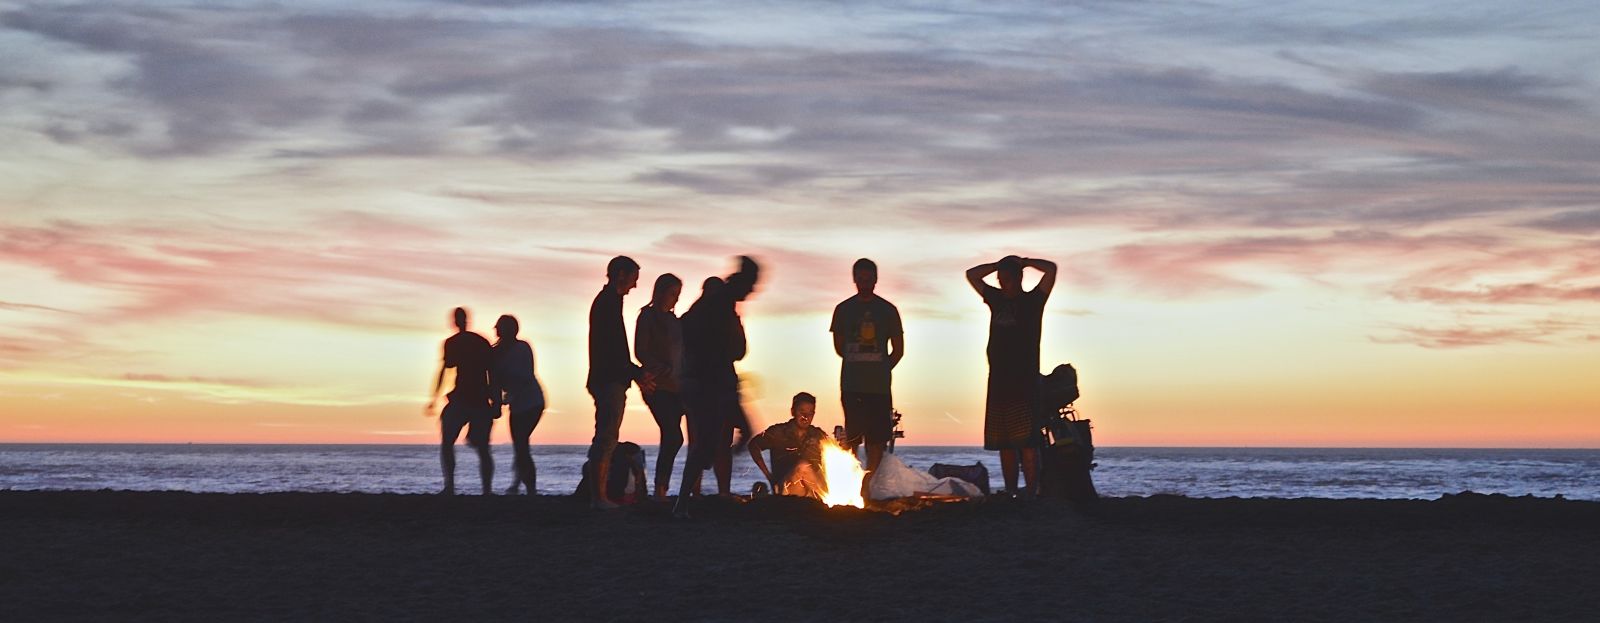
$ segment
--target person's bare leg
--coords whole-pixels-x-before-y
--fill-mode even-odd
[[[885,443],[868,441],[866,444],[866,463],[865,467],[866,475],[862,483],[862,494],[864,498],[868,497],[870,484],[875,476],[876,472],[885,452],[886,447]]]
[[[625,409],[627,384],[618,386],[614,385],[601,388],[595,396],[596,420],[596,432],[590,448],[589,457],[595,479],[591,494],[591,506],[596,509],[605,510],[620,508],[618,504],[611,500],[607,491],[612,458],[618,441],[618,434]]]
[[[676,457],[684,442],[682,433],[677,429],[676,420],[669,426],[661,426],[661,436],[655,470],[655,485],[654,490],[657,501],[665,501],[674,464]]]
[[[730,480],[731,482],[731,475],[732,454],[731,446],[726,448],[720,448],[714,462],[714,471],[717,482],[718,495],[724,497],[731,496]]]
[[[1018,481],[1018,451],[1014,449],[1003,449],[999,451],[1000,459],[1001,469],[1006,490],[1009,494],[1016,494]]]
[[[1028,497],[1035,497],[1038,493],[1038,453],[1037,448],[1030,448],[1021,449],[1021,465],[1026,484],[1026,492]]]
[[[876,471],[884,456],[886,449],[886,444],[881,442],[868,442],[866,445],[867,450],[866,455],[866,463],[865,467],[866,471],[871,472]]]
[[[599,509],[613,509],[621,507],[608,497],[607,486],[609,479],[610,465],[613,452],[613,448],[605,448],[594,466],[595,479],[593,488],[592,507]]]
[[[517,452],[514,448],[513,463],[513,476],[510,484],[505,491],[505,495],[517,495],[519,494],[524,475],[524,468],[521,457],[515,453]]]
[[[529,495],[535,494],[531,473],[533,469],[528,437],[521,431],[517,429],[515,420],[513,420],[512,440],[514,461],[512,482],[506,491],[506,495],[517,495],[521,485],[527,485],[527,491]],[[514,419],[517,414],[513,414]]]
[[[527,463],[527,472],[524,481],[528,495],[536,495],[537,472],[536,463],[530,454]]]
[[[455,466],[454,439],[441,440],[440,451],[440,459],[443,475],[444,484],[443,489],[439,492],[443,495],[454,495],[455,490],[454,479]]]
[[[494,464],[492,456],[490,452],[489,444],[483,443],[474,445],[479,458],[480,474],[482,486],[482,495],[493,495],[492,484],[494,469]]]
[[[440,493],[442,495],[455,495],[455,477],[456,458],[454,450],[455,443],[465,422],[459,422],[453,417],[448,418],[441,412],[440,421],[441,431],[440,460],[444,482],[444,486]]]
[[[694,494],[698,494],[701,482],[701,476],[706,468],[699,459],[697,450],[691,444],[684,471],[681,479],[679,494],[673,509],[673,517],[680,519],[690,519],[688,508],[690,499]]]

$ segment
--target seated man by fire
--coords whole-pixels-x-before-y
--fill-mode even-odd
[[[821,499],[827,490],[822,467],[825,432],[812,424],[816,409],[816,397],[801,391],[793,397],[790,413],[793,419],[769,427],[749,441],[748,449],[754,462],[766,477],[776,494],[809,497]],[[762,454],[771,451],[772,465],[770,470]]]

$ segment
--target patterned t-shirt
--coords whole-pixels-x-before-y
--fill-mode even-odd
[[[880,297],[874,296],[866,300],[859,296],[853,296],[836,306],[830,328],[831,332],[844,338],[843,361],[841,368],[841,389],[845,391],[884,394],[890,393],[892,378],[889,355],[889,340],[904,335],[897,307]]]

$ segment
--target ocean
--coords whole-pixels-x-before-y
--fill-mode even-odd
[[[1463,491],[1600,501],[1600,450],[1484,449],[1161,448],[1111,447],[1097,449],[1094,482],[1103,496],[1178,495],[1200,497],[1431,499]],[[441,487],[437,445],[211,445],[189,444],[0,444],[0,490],[163,490],[228,493],[303,492],[430,493]],[[540,494],[569,494],[577,485],[586,447],[577,445],[534,446]],[[993,489],[1001,488],[996,454],[974,447],[904,446],[895,453],[908,465],[923,470],[935,463],[968,465],[981,462],[989,468]],[[478,490],[477,460],[471,449],[458,445],[457,490],[468,493]],[[761,477],[747,455],[737,455],[734,466],[734,491],[745,492]],[[510,484],[510,446],[495,446],[497,492]],[[655,446],[645,446],[646,452],[653,468]],[[681,451],[673,483],[683,473]],[[714,482],[709,473],[703,482],[710,491]]]

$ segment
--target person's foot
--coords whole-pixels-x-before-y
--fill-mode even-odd
[[[439,491],[437,495],[444,496],[454,496],[455,492],[453,487],[446,487]]]
[[[518,495],[520,491],[519,490],[519,484],[514,482],[511,486],[506,489],[505,495]]]
[[[692,518],[688,510],[687,496],[680,496],[678,501],[674,506],[672,513],[672,517],[677,520],[688,520]]]
[[[606,498],[597,498],[592,501],[591,508],[598,510],[610,510],[620,508],[620,505],[617,504]]]

